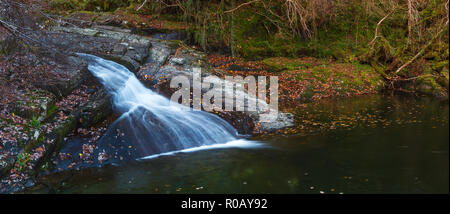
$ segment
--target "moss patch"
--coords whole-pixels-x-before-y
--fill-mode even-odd
[[[358,63],[331,63],[323,64],[317,63],[317,65],[305,69],[300,72],[297,72],[297,79],[300,81],[306,82],[310,84],[307,88],[301,95],[299,99],[303,100],[318,97],[347,96],[357,95],[377,92],[383,88],[383,78],[376,73],[374,69],[367,65],[362,65]]]
[[[440,97],[447,96],[442,92],[445,91],[443,88],[437,81],[434,77],[430,76],[425,76],[417,79],[415,83],[415,87],[416,91],[423,94],[435,96]],[[448,77],[447,80],[448,82]]]
[[[318,60],[313,58],[306,58],[308,57],[302,58],[295,58],[277,57],[273,57],[271,58],[267,58],[263,60],[263,63],[268,66],[271,70],[278,71],[286,70],[307,69],[318,65]]]

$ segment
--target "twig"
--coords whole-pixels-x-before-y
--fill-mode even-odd
[[[230,13],[235,11],[236,10],[237,10],[243,6],[248,5],[259,1],[261,0],[255,0],[241,4],[238,6],[232,9],[225,11],[223,12],[226,13]]]
[[[137,9],[136,11],[139,11],[148,1],[149,0],[145,0]]]

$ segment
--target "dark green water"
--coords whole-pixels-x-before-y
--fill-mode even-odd
[[[441,102],[430,99],[395,96],[374,95],[319,103],[297,112],[298,126],[309,133],[282,136],[278,135],[271,137],[264,142],[271,148],[247,149],[228,149],[206,150],[189,153],[183,153],[115,166],[64,172],[42,177],[42,184],[29,191],[35,193],[217,193],[310,193],[315,194],[326,193],[449,193],[449,109],[448,102]],[[301,120],[314,121],[312,126],[306,126]]]

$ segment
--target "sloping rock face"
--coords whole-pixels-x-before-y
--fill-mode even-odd
[[[89,79],[91,75],[90,76],[89,72],[87,68],[87,63],[83,61],[80,57],[76,56],[68,56],[64,61],[64,63],[60,64],[55,63],[55,67],[52,69],[51,73],[55,74],[54,78],[42,77],[37,79],[34,82],[35,87],[43,89],[52,93],[58,98],[64,97],[68,95],[73,91],[81,86],[85,80]]]
[[[136,72],[146,59],[147,59],[149,50],[152,44],[148,39],[130,34],[130,31],[117,28],[112,28],[117,31],[106,30],[107,26],[102,28],[94,29],[72,28],[55,28],[57,36],[54,35],[47,37],[46,42],[52,44],[72,53],[86,53],[96,55],[107,59],[112,60],[124,65],[131,71]]]

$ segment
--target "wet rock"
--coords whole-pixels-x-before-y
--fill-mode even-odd
[[[82,127],[87,128],[94,126],[99,123],[105,120],[112,112],[110,97],[106,91],[106,90],[102,88],[90,97],[89,100],[82,104],[72,113],[64,120],[59,122],[52,132],[46,136],[47,141],[51,142],[48,149],[43,156],[36,165],[40,166],[47,161],[63,146],[64,142],[64,138],[70,133],[78,127]]]
[[[149,85],[153,85],[158,82],[152,80],[160,79],[159,78],[164,75],[159,72],[161,67],[166,63],[171,55],[175,53],[175,48],[174,48],[177,44],[173,42],[165,41],[153,41],[152,45],[148,59],[146,60],[142,69],[137,74],[140,79],[143,80],[144,84]],[[152,78],[146,78],[150,76]]]
[[[176,65],[181,66],[185,64],[186,63],[185,60],[186,59],[175,57],[170,59],[170,63]]]
[[[89,29],[72,27],[58,27],[53,29],[60,34],[59,38],[52,42],[56,44],[62,43],[66,45],[66,50],[73,52],[87,53],[115,61],[125,66],[132,71],[135,72],[139,69],[140,65],[147,59],[151,45],[151,40],[140,36],[134,35],[128,30],[107,26],[97,26],[99,27]],[[65,40],[72,41],[70,46],[64,42]]]
[[[269,120],[274,122],[261,122],[261,130],[267,131],[270,132],[289,127],[293,127],[294,125],[294,118],[293,114],[289,113],[278,112],[278,113],[273,115],[269,115],[269,117],[274,117]]]
[[[107,93],[105,89],[101,89],[94,94],[93,94],[87,102],[83,104],[79,107],[79,118],[80,126],[85,128],[89,128],[101,122],[107,118],[112,112],[112,108],[111,99],[110,95]]]
[[[131,31],[113,27],[98,26],[93,28],[55,27],[53,32],[41,35],[41,41],[51,47],[55,47],[55,51],[48,50],[42,54],[49,56],[46,62],[52,70],[44,73],[49,75],[37,79],[32,83],[36,87],[50,92],[54,95],[45,95],[37,103],[37,111],[23,112],[24,117],[38,117],[39,122],[49,119],[49,110],[56,100],[65,97],[85,83],[92,84],[94,78],[89,71],[87,62],[74,53],[86,53],[95,55],[118,62],[137,74],[140,79],[149,86],[153,86],[156,90],[168,96],[174,91],[169,86],[172,77],[178,75],[191,76],[195,68],[202,68],[202,76],[210,75],[210,68],[204,53],[186,47],[178,41],[172,40],[162,40],[135,35]],[[30,173],[40,172],[40,168],[46,168],[49,162],[65,144],[65,138],[74,130],[80,127],[89,128],[102,121],[112,113],[110,97],[104,88],[99,90],[91,88],[92,95],[84,102],[69,111],[58,111],[62,114],[54,118],[42,127],[35,128],[25,148],[15,146],[11,151],[16,151],[15,155],[31,153],[34,159],[29,163],[32,169]],[[273,123],[259,123],[260,112],[214,112],[229,122],[243,134],[254,134],[258,125],[262,131],[269,131],[289,127],[293,120],[289,114],[281,113],[276,115]],[[95,157],[97,161],[104,162],[115,160],[121,160],[125,157],[116,157],[109,151],[98,151],[101,156]],[[0,163],[5,166],[1,171],[3,175],[8,175],[9,171],[16,161],[15,156],[11,156],[11,163]],[[31,63],[43,62],[40,58],[30,54]],[[33,181],[22,183],[19,188],[34,186]],[[124,145],[123,149],[130,150],[128,145]]]
[[[193,82],[192,75],[195,68],[201,68],[201,76],[204,77],[211,75],[210,69],[211,67],[207,62],[205,54],[201,52],[182,46],[178,42],[162,41],[153,41],[152,49],[146,63],[137,74],[138,78],[148,86],[153,87],[155,91],[168,97],[170,97],[176,89],[170,88],[170,82],[173,77],[182,75],[188,77],[193,87]],[[260,132],[269,132],[293,126],[294,120],[292,114],[279,112],[271,116],[273,118],[265,118],[271,120],[271,122],[260,122],[261,116],[268,107],[267,103],[261,100],[257,100],[262,110],[254,111],[243,111],[245,112],[234,111],[224,112],[220,111],[214,112],[231,124],[242,134],[254,134]],[[233,91],[226,91],[223,87],[223,93],[233,94]],[[202,93],[206,93],[209,89],[201,88]],[[247,110],[247,101],[245,101],[245,107]]]
[[[91,76],[87,68],[87,63],[78,56],[68,56],[66,61],[62,63],[57,65],[53,70],[49,72],[53,76],[49,77],[44,77],[41,79],[35,81],[34,84],[37,88],[40,88],[49,91],[55,95],[59,98],[64,97],[70,94],[75,89],[80,87],[83,82],[91,77]]]

